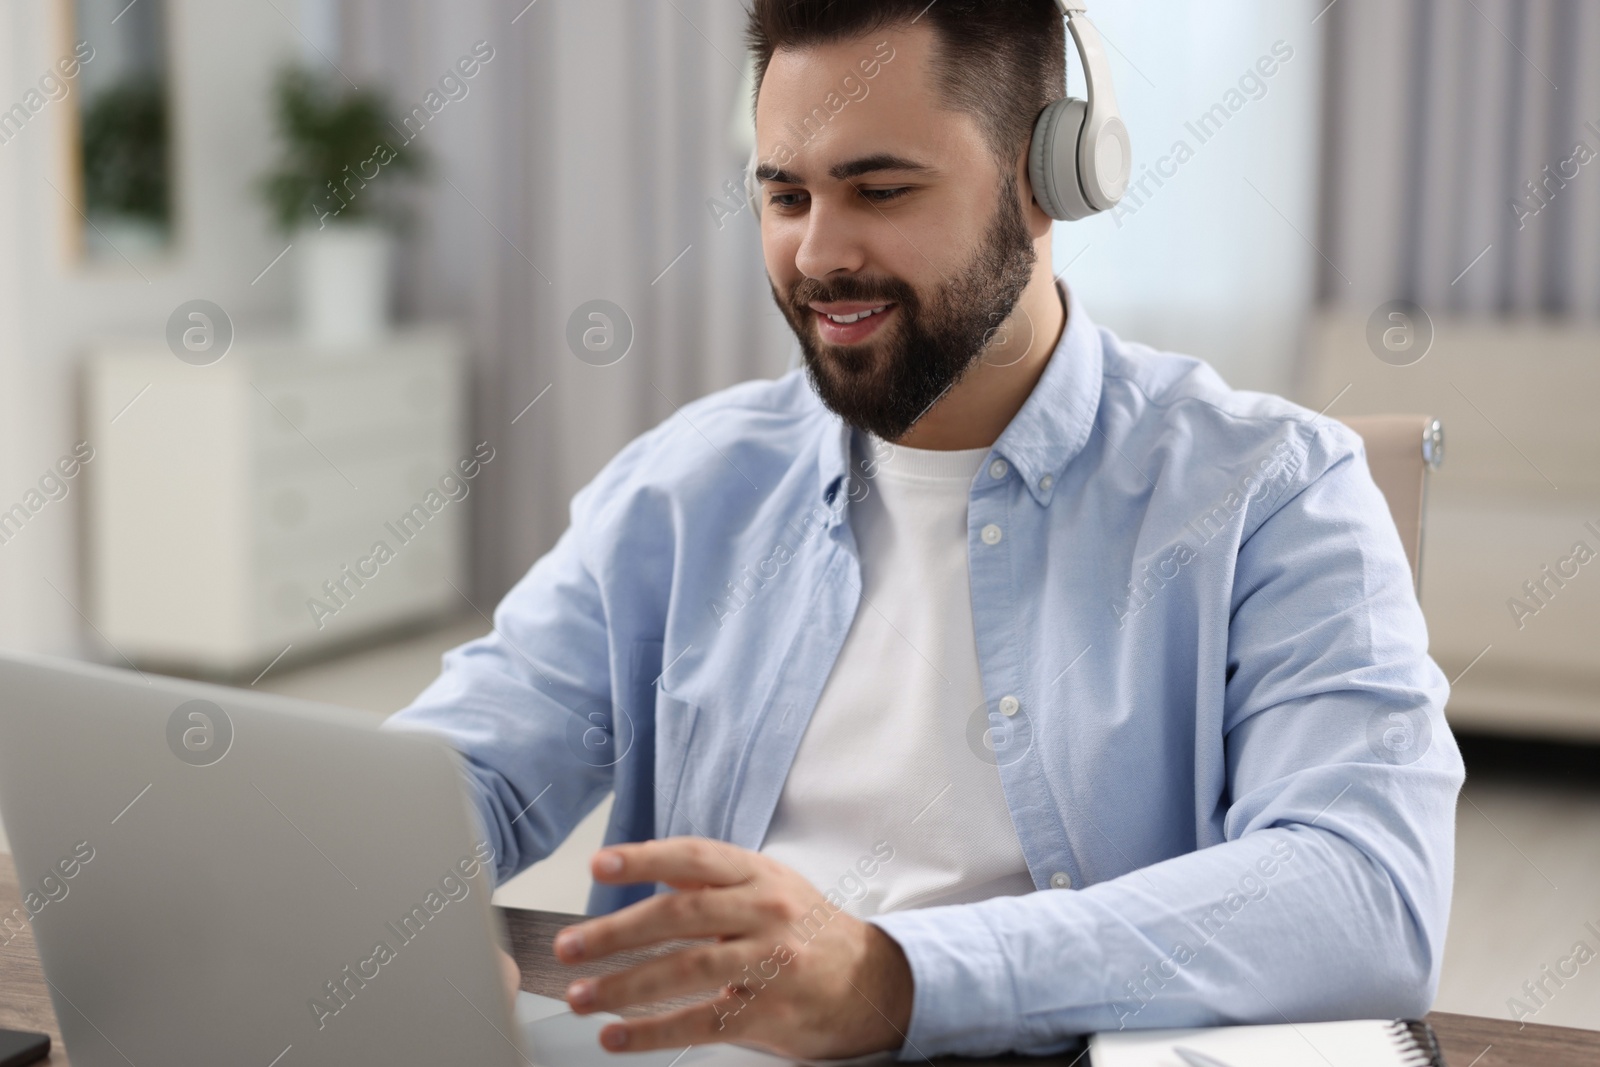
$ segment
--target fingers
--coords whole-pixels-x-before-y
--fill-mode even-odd
[[[502,978],[509,997],[514,1005],[518,993],[521,987],[521,977],[520,970],[514,959],[502,948],[496,946],[502,973]]]
[[[742,943],[732,942],[696,946],[661,956],[620,972],[604,976],[575,980],[566,990],[566,999],[575,1012],[614,1011],[621,1008],[720,989],[728,984],[756,980],[748,973],[750,952]]]
[[[642,1051],[728,1041],[743,1034],[744,1028],[739,1021],[739,1009],[743,1003],[739,991],[730,991],[727,996],[667,1013],[610,1024],[600,1031],[601,1045],[611,1051]]]
[[[592,874],[597,881],[612,884],[643,882],[661,882],[675,887],[726,886],[747,882],[761,865],[760,856],[735,846],[698,837],[678,837],[659,840],[609,846],[596,854],[591,864]]]
[[[503,980],[513,993],[520,989],[521,983],[521,977],[520,968],[511,955],[497,945],[496,950],[501,967]]]
[[[571,963],[602,958],[619,951],[649,946],[667,940],[739,936],[751,933],[772,918],[769,906],[762,901],[754,887],[742,886],[731,888],[705,889],[658,894],[611,914],[566,927],[554,940],[554,953],[560,961]]]

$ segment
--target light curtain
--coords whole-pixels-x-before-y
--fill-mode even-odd
[[[1321,294],[1325,303],[1367,310],[1392,299],[1407,299],[1440,311],[1492,315],[1600,316],[1600,3],[1590,0],[1335,0],[1323,16],[1329,24],[1324,143]]]

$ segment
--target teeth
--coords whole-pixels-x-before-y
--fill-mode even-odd
[[[870,316],[885,311],[888,305],[882,306],[858,313],[844,316],[828,315],[831,320],[839,324],[851,324]]]

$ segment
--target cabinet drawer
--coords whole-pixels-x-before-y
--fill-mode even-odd
[[[310,441],[323,448],[341,439],[366,437],[384,431],[452,427],[457,421],[460,404],[458,371],[446,362],[409,360],[378,366],[370,365],[348,368],[331,367],[280,378],[258,375],[252,382],[252,427],[258,441],[266,447]]]
[[[262,568],[257,577],[257,629],[264,648],[292,643],[306,646],[353,637],[370,630],[449,609],[461,600],[451,583],[461,586],[457,560],[446,538],[431,538],[425,535],[408,544],[396,546],[393,558],[380,566],[370,567],[358,585],[340,572],[348,564],[353,572],[367,549],[343,554],[332,550],[296,561],[284,561]],[[323,583],[344,582],[338,596],[330,595]]]
[[[341,465],[337,471],[324,464],[315,469],[282,471],[267,469],[258,474],[258,489],[252,500],[252,527],[257,533],[259,547],[270,554],[303,542],[351,532],[380,536],[386,522],[396,524],[419,505],[436,517],[465,510],[476,481],[462,477],[454,459],[445,459],[441,453],[417,451]],[[435,513],[427,507],[428,503],[442,504]]]

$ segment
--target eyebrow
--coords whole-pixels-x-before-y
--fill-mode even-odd
[[[935,168],[911,159],[889,153],[878,153],[836,164],[829,171],[829,176],[837,181],[843,181],[869,173],[886,170],[909,171],[919,173],[932,173]],[[757,167],[757,180],[799,185],[805,184],[799,175],[768,164],[762,164]]]

